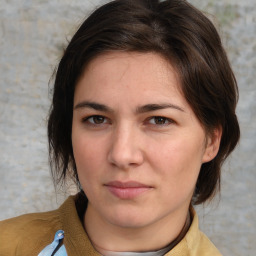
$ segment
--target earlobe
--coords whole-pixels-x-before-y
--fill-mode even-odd
[[[202,160],[203,164],[204,163],[208,162],[214,159],[216,156],[219,150],[222,134],[222,128],[220,127],[218,127],[214,129],[212,133],[207,136],[206,146],[205,150]]]

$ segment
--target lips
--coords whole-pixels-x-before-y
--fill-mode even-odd
[[[151,186],[147,185],[134,181],[123,182],[117,181],[113,181],[106,184],[105,185],[108,190],[115,196],[121,199],[133,199],[137,197],[146,192],[150,191],[152,188]]]

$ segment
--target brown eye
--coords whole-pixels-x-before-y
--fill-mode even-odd
[[[105,119],[104,117],[100,116],[95,116],[93,117],[92,118],[94,123],[96,124],[100,124],[104,123]]]
[[[155,124],[161,124],[159,125],[165,124],[167,119],[163,117],[154,117],[154,120]]]
[[[92,123],[90,124],[98,125],[103,124],[107,122],[106,118],[104,116],[96,115],[95,116],[91,116],[85,119],[85,122]]]
[[[158,126],[164,125],[168,125],[172,123],[174,123],[174,121],[168,118],[160,116],[154,116],[156,117],[152,117],[149,119],[149,123],[152,125],[160,125]]]

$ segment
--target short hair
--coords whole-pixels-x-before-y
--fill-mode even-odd
[[[164,1],[154,0],[116,0],[108,3],[95,10],[81,25],[70,41],[59,63],[55,76],[52,104],[49,115],[48,126],[49,156],[52,173],[56,184],[68,176],[74,178],[79,186],[79,182],[73,153],[71,137],[72,128],[74,89],[85,68],[91,60],[104,53],[117,51],[146,53],[151,52],[159,54],[176,68],[181,82],[181,91],[205,130],[210,133],[217,127],[222,127],[222,136],[219,150],[217,155],[212,161],[202,164],[192,200],[192,204],[200,204],[213,197],[220,188],[220,180],[221,166],[238,142],[240,135],[239,125],[235,111],[238,99],[238,90],[236,80],[231,68],[220,38],[212,22],[200,11],[184,0],[168,0]]]

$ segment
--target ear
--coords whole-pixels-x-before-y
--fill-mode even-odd
[[[218,127],[216,127],[206,138],[206,145],[204,154],[202,159],[202,163],[205,163],[210,161],[214,159],[217,154],[219,150],[221,140],[222,132],[222,127],[220,126]]]

